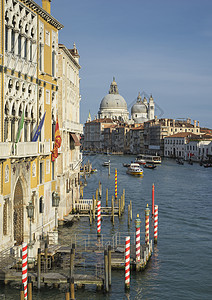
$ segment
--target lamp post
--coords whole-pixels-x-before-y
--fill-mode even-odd
[[[29,242],[29,246],[33,245],[32,244],[32,238],[31,225],[32,219],[34,216],[34,204],[33,206],[32,201],[30,201],[27,207],[26,206],[28,218],[30,219],[30,227]]]
[[[52,207],[55,207],[55,230],[57,230],[57,209],[59,205],[60,199],[60,198],[57,192],[54,191],[52,194]]]

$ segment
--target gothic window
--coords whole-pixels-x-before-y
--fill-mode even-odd
[[[41,42],[39,45],[39,68],[41,72],[43,70],[42,66],[42,62],[43,58],[42,60],[43,52],[43,48]]]
[[[43,178],[44,180],[43,176],[44,174],[43,170],[44,172],[43,167],[43,162],[40,162],[40,168],[39,172],[40,170],[39,175],[40,175],[39,178],[39,183],[42,184],[43,182]]]
[[[9,182],[9,167],[10,166],[6,165],[5,170],[5,183]]]
[[[24,57],[26,60],[27,56],[27,39],[25,39],[24,42]]]
[[[15,43],[15,33],[14,29],[12,29],[11,42],[11,52],[14,53]]]
[[[30,42],[30,58],[29,58],[31,62],[33,59],[33,45],[31,40]]]
[[[5,51],[8,51],[8,28],[6,24],[5,29]]]

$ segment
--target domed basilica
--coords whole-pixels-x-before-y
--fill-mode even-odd
[[[122,122],[129,123],[142,123],[152,119],[154,119],[154,101],[151,95],[149,99],[149,104],[145,96],[143,101],[139,92],[136,103],[132,106],[131,111],[131,120],[129,120],[129,113],[127,108],[127,104],[124,98],[119,94],[117,84],[114,77],[112,84],[111,82],[109,93],[102,99],[99,110],[98,114],[98,118],[101,119],[106,118],[110,118],[114,120],[118,120]]]

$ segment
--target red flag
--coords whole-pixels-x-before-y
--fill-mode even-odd
[[[59,129],[59,127],[58,118],[56,122],[55,133],[55,138],[54,149],[50,152],[52,152],[51,159],[52,161],[56,161],[55,160],[58,156],[58,148],[60,148],[62,141]]]
[[[58,148],[60,148],[62,140],[61,137],[59,129],[59,127],[58,118],[56,122],[55,133],[55,146]]]

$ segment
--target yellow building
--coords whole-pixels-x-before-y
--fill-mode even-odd
[[[55,225],[55,209],[52,204],[52,197],[56,188],[56,172],[54,164],[51,160],[51,150],[53,149],[57,94],[58,87],[57,80],[57,66],[56,55],[58,44],[58,31],[63,27],[50,13],[51,0],[42,0],[42,8],[32,0],[1,1],[1,38],[1,68],[1,90],[0,159],[0,223],[0,250],[6,250],[14,246],[18,251],[22,242],[31,242],[31,249],[36,251],[43,236],[50,235]],[[27,209],[28,203],[32,202],[34,211],[30,235],[30,220]],[[33,139],[37,128],[41,122],[45,112],[46,113],[40,136],[37,140]],[[18,133],[24,120],[22,132],[18,139]]]

